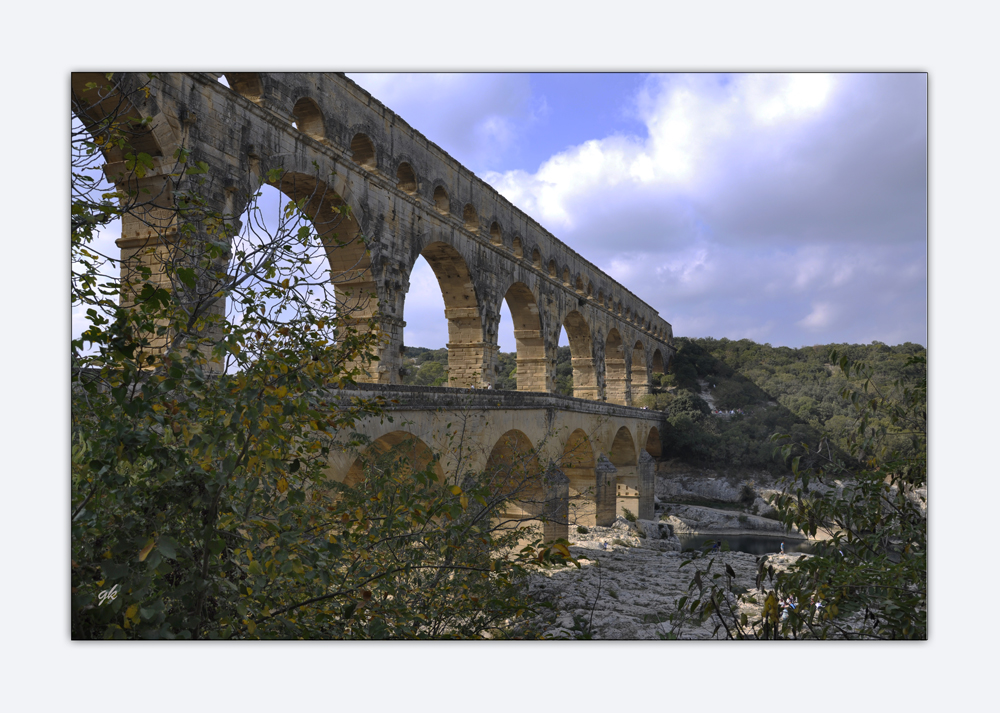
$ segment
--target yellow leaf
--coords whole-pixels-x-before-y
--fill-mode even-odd
[[[288,484],[286,479],[283,477],[277,481],[277,489],[279,493],[285,493],[288,489]]]
[[[468,500],[467,496],[463,493],[460,498],[460,502],[463,509],[467,509],[468,505]]]
[[[455,486],[451,486],[450,490],[453,495],[460,495],[462,492],[462,488],[457,485],[453,485]]]
[[[252,634],[255,632],[256,627],[255,623],[251,620],[246,620],[246,622],[247,628],[249,633]]]
[[[142,562],[144,561],[154,547],[155,542],[152,538],[146,545],[139,553],[139,561]]]
[[[132,604],[127,610],[125,615],[127,619],[130,619],[138,624],[139,619],[138,610],[139,608],[137,604]]]
[[[558,543],[553,545],[553,548],[562,554],[566,557],[571,557],[571,553],[566,546],[560,543]]]

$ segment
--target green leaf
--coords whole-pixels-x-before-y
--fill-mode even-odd
[[[102,563],[101,567],[106,579],[111,580],[121,579],[127,575],[129,571],[128,565],[115,563],[109,560]]]
[[[178,546],[176,542],[173,538],[166,536],[161,536],[158,541],[157,546],[158,551],[166,558],[175,560],[177,556],[176,551]]]
[[[195,271],[191,268],[180,267],[176,269],[176,274],[183,284],[190,288],[195,288],[197,278]]]

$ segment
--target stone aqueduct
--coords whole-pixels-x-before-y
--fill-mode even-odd
[[[304,199],[319,234],[335,222],[340,246],[328,252],[339,301],[356,312],[359,325],[375,315],[384,338],[376,369],[357,391],[391,393],[406,430],[378,421],[361,425],[376,447],[391,447],[407,434],[431,451],[440,446],[444,410],[457,409],[477,421],[483,467],[506,452],[538,450],[539,461],[558,463],[563,476],[549,498],[590,501],[593,506],[578,513],[575,521],[604,524],[632,498],[640,517],[652,517],[652,456],[659,456],[663,414],[631,407],[635,398],[650,392],[652,373],[665,371],[674,353],[672,327],[652,308],[564,244],[344,75],[323,73],[164,73],[151,78],[148,96],[134,102],[134,113],[152,121],[139,149],[152,156],[155,168],[139,181],[161,186],[181,145],[210,167],[208,199],[218,211],[240,216],[261,177],[278,168],[282,176],[275,186],[294,200]],[[405,303],[411,269],[420,255],[429,263],[441,286],[449,332],[449,388],[435,389],[401,386]],[[517,392],[487,391],[497,376],[497,334],[503,300],[513,316],[517,353]],[[151,230],[137,220],[124,219],[119,243],[124,261],[168,238],[169,230]],[[574,398],[556,396],[552,387],[560,329],[566,329],[572,357]],[[351,459],[333,458],[330,473],[338,479],[350,478]],[[114,80],[126,89],[146,82],[146,75],[119,74]],[[71,84],[78,93],[93,76],[75,72]],[[352,210],[348,225],[333,211],[345,202]],[[548,534],[563,534],[565,527],[547,528]]]

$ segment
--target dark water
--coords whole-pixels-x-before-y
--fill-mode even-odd
[[[749,553],[756,555],[779,553],[780,543],[784,541],[786,553],[794,552],[813,553],[814,549],[810,541],[783,538],[782,536],[756,535],[684,535],[680,534],[679,538],[683,549],[699,548],[708,541],[724,541],[728,542],[730,550]]]

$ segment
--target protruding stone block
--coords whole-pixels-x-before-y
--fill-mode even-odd
[[[646,450],[642,450],[638,459],[639,487],[639,506],[638,519],[654,520],[655,461]]]
[[[603,453],[599,458],[595,467],[596,481],[596,526],[610,526],[614,523],[616,514],[616,487],[617,469]]]
[[[544,513],[545,517],[543,535],[546,542],[562,538],[568,538],[569,494],[569,478],[551,463],[543,477],[544,497]]]

